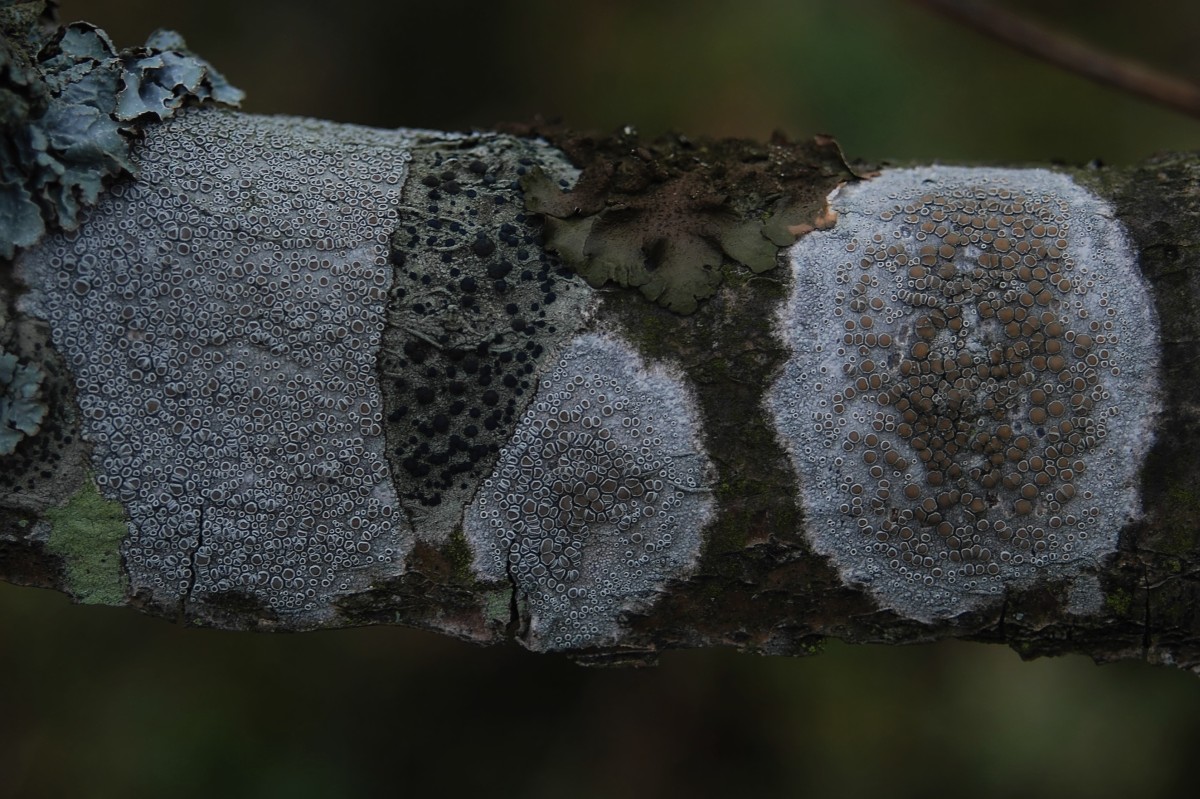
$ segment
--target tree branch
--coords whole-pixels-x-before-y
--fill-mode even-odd
[[[1015,49],[1036,57],[1102,85],[1113,87],[1193,117],[1200,117],[1200,87],[1189,81],[1157,71],[1143,63],[1118,57],[1075,39],[1051,31],[1019,15],[982,0],[910,0],[916,5],[924,7],[958,23],[997,40]]]
[[[1026,656],[1080,651],[1100,660],[1135,658],[1193,668],[1198,664],[1197,565],[1197,268],[1200,257],[1200,160],[1169,155],[1129,169],[1033,170],[969,169],[850,170],[832,140],[756,142],[585,136],[552,129],[462,135],[391,131],[197,108],[150,127],[129,154],[135,174],[115,182],[73,232],[51,234],[0,267],[0,578],[64,590],[83,603],[120,604],[197,626],[292,630],[379,623],[419,626],[483,644],[510,640],[592,662],[647,661],[664,648],[726,646],[759,652],[809,654],[826,638],[903,644],[949,637],[1007,643]]]

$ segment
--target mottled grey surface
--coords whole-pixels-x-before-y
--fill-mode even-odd
[[[489,473],[533,396],[540,376],[559,348],[585,323],[596,292],[541,246],[541,226],[526,214],[519,178],[535,165],[567,186],[574,173],[561,154],[540,142],[487,133],[449,139],[423,141],[414,146],[393,246],[394,279],[380,361],[389,457],[399,499],[422,539],[443,543],[461,523],[463,511]]]
[[[767,405],[800,479],[808,535],[817,551],[831,557],[848,582],[867,586],[882,606],[920,620],[951,617],[1036,578],[1076,578],[1114,551],[1120,529],[1140,512],[1139,468],[1149,448],[1157,402],[1159,346],[1155,314],[1131,246],[1105,203],[1064,176],[1045,171],[937,167],[894,171],[834,193],[835,228],[803,237],[790,251],[795,285],[779,319],[780,334],[794,353],[771,391]],[[1071,594],[1080,600],[1096,593],[1083,590]]]
[[[560,650],[602,645],[617,641],[622,612],[646,608],[671,579],[686,577],[699,555],[703,529],[714,510],[707,483],[710,464],[702,450],[699,415],[693,396],[681,379],[660,366],[648,368],[628,345],[616,337],[588,333],[575,339],[560,356],[558,366],[544,376],[536,397],[467,514],[465,528],[479,575],[491,580],[511,580],[528,599],[531,619],[527,645],[540,650]]]
[[[365,587],[373,576],[398,574],[413,538],[396,500],[383,451],[382,406],[375,368],[391,277],[387,244],[406,171],[408,134],[303,120],[193,110],[154,128],[134,153],[139,179],[118,184],[103,196],[78,233],[53,236],[19,260],[20,273],[31,288],[22,307],[51,321],[55,346],[64,353],[76,377],[85,438],[93,444],[97,483],[106,497],[123,502],[132,521],[123,551],[133,591],[165,603],[230,592],[245,594],[278,612],[328,614],[333,596]]]

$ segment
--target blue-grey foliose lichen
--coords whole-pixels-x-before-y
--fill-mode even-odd
[[[158,31],[141,47],[118,51],[104,31],[86,23],[66,25],[47,41],[36,40],[26,48],[17,47],[14,42],[0,36],[0,180],[0,256],[11,259],[16,249],[34,245],[48,229],[72,230],[78,224],[81,209],[94,204],[109,180],[132,170],[129,145],[145,120],[164,120],[186,104],[205,101],[237,105],[243,95],[206,62],[188,51],[182,38],[172,32]]]
[[[0,455],[12,454],[23,437],[34,435],[38,430],[48,409],[39,394],[44,375],[36,365],[21,363],[16,355],[0,350]]]
[[[780,317],[780,331],[793,353],[770,393],[769,409],[799,475],[809,537],[818,551],[831,557],[847,581],[867,586],[883,606],[920,620],[952,617],[1006,591],[1044,578],[1074,580],[1114,551],[1120,529],[1140,512],[1139,469],[1152,441],[1160,354],[1156,314],[1130,244],[1106,203],[1066,177],[1045,171],[936,167],[886,172],[877,179],[844,188],[830,198],[837,226],[805,236],[790,251],[795,285]]]
[[[393,271],[387,259],[411,142],[406,134],[304,120],[250,116],[195,108],[152,128],[131,155],[139,178],[116,183],[85,216],[79,231],[52,235],[17,259],[19,274],[31,286],[21,308],[49,321],[55,341],[75,375],[84,436],[94,447],[95,480],[105,498],[120,501],[129,514],[129,534],[122,548],[133,592],[164,605],[240,593],[275,611],[314,621],[331,612],[332,598],[401,572],[412,534],[397,502],[384,453],[382,404],[375,369]]]
[[[671,580],[686,577],[698,557],[704,528],[714,509],[708,486],[710,466],[700,442],[700,416],[693,396],[682,379],[660,366],[647,368],[635,351],[615,336],[588,334],[576,338],[559,356],[557,367],[543,376],[538,392],[467,514],[464,530],[475,552],[477,571],[487,579],[511,581],[527,598],[530,614],[528,645],[537,650],[560,650],[602,646],[617,640],[622,614],[645,609]]]

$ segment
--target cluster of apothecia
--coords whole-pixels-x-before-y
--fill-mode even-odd
[[[801,478],[809,532],[818,550],[833,556],[850,580],[868,584],[884,604],[919,619],[953,615],[970,605],[969,596],[990,595],[1038,574],[1073,574],[1111,551],[1121,526],[1137,511],[1137,467],[1149,446],[1157,368],[1157,333],[1152,307],[1127,241],[1100,200],[1063,177],[1041,171],[937,169],[896,171],[838,194],[832,203],[840,218],[834,230],[809,235],[791,250],[796,286],[780,323],[795,352],[771,394],[770,406]]]
[[[327,612],[333,595],[360,587],[381,568],[397,571],[412,542],[388,475],[375,363],[392,277],[388,241],[406,172],[407,135],[307,121],[196,110],[158,126],[134,152],[139,178],[112,186],[77,232],[49,239],[19,261],[22,276],[31,288],[24,306],[50,321],[54,340],[75,375],[85,437],[93,443],[97,485],[106,497],[121,501],[131,518],[123,553],[133,589],[163,603],[210,593],[241,592],[278,611]]]
[[[680,380],[659,369],[648,371],[637,355],[617,338],[588,333],[573,341],[541,384],[540,390],[468,514],[466,530],[477,551],[477,569],[493,579],[510,579],[530,599],[532,643],[537,648],[560,649],[600,645],[614,638],[620,613],[646,605],[669,579],[684,576],[699,553],[701,531],[713,508],[705,486],[708,464],[698,445],[699,419],[694,400]]]

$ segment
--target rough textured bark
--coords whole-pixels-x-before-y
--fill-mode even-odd
[[[407,552],[368,545],[371,561],[345,567],[353,577],[299,609],[275,602],[268,575],[263,586],[226,586],[208,564],[202,511],[196,533],[178,532],[181,586],[159,585],[130,567],[126,517],[137,493],[121,494],[98,457],[113,445],[83,430],[76,376],[41,311],[20,298],[29,291],[12,262],[0,263],[0,344],[21,363],[42,373],[35,392],[46,412],[0,460],[0,577],[11,582],[65,590],[84,603],[126,604],[188,624],[266,630],[387,623],[422,627],[480,643],[516,641],[597,663],[646,662],[662,649],[714,646],[777,654],[814,654],[827,636],[854,642],[913,643],[952,637],[1008,644],[1025,656],[1080,652],[1102,661],[1130,658],[1200,668],[1200,620],[1196,615],[1200,467],[1192,452],[1200,442],[1195,396],[1200,376],[1195,355],[1200,257],[1200,158],[1166,155],[1133,167],[1061,170],[1106,199],[1130,235],[1157,309],[1161,339],[1162,410],[1139,484],[1144,512],[1120,531],[1117,549],[1098,566],[1095,601],[1083,611],[1067,580],[1039,578],[949,617],[920,622],[880,606],[870,592],[847,581],[808,541],[796,476],[763,403],[788,354],[773,325],[792,282],[782,255],[793,239],[834,223],[824,199],[835,186],[871,178],[868,169],[847,166],[834,143],[638,141],[630,133],[599,139],[533,128],[562,148],[508,135],[380,134],[301,121],[260,123],[325,148],[316,158],[337,159],[336,147],[402,149],[397,210],[372,217],[374,241],[386,242],[386,322],[369,354],[380,385],[388,487],[412,535]],[[627,602],[602,605],[611,628],[573,642],[550,638],[552,612],[514,567],[488,573],[478,531],[463,516],[477,511],[480,488],[498,466],[540,382],[570,367],[571,340],[597,330],[629,354],[601,356],[652,388],[630,397],[630,406],[667,421],[696,413],[700,480],[685,485],[682,465],[671,473],[680,507],[696,507],[675,538],[696,537],[697,553],[661,573],[662,584],[632,584]],[[222,130],[253,128],[260,122],[202,110],[173,123],[185,138],[200,119],[224,119]],[[460,436],[471,423],[462,409],[495,405],[512,399],[489,428]],[[276,212],[265,189],[248,206],[263,220]],[[462,466],[437,485],[429,464]],[[74,242],[104,244],[85,222]],[[493,358],[495,383],[463,381],[486,372]],[[571,566],[600,557],[583,545]],[[173,477],[184,500],[188,478],[186,469]],[[676,404],[654,404],[682,385]],[[213,192],[229,172],[212,170]],[[461,438],[440,454],[436,444]]]

